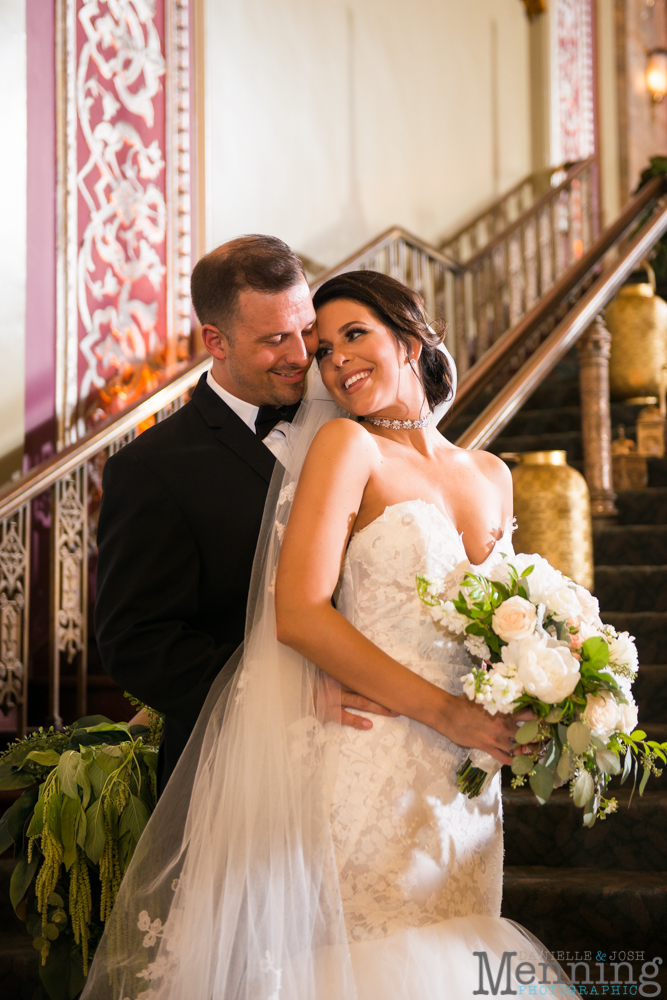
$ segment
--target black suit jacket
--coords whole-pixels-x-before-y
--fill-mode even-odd
[[[106,462],[103,479],[103,495],[98,528],[99,553],[95,615],[96,637],[105,671],[122,687],[166,716],[158,770],[160,787],[164,787],[186,743],[216,675],[243,639],[250,577],[268,487],[276,459],[269,450],[208,385],[203,374],[188,403],[164,421],[152,427]]]

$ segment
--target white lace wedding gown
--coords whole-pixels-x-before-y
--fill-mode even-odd
[[[520,953],[513,964],[532,951],[533,961],[544,960],[545,950],[516,925],[501,918],[503,842],[500,774],[496,775],[479,798],[469,799],[456,789],[456,771],[469,753],[424,725],[407,718],[370,716],[374,727],[367,731],[327,724],[328,750],[336,759],[336,776],[332,796],[332,830],[345,920],[359,1000],[461,1000],[479,989],[480,958],[472,953],[487,951],[490,970],[496,975],[504,952]],[[432,683],[458,696],[462,691],[461,678],[473,665],[460,643],[449,639],[417,596],[416,574],[441,579],[468,557],[454,525],[437,507],[421,500],[409,500],[388,507],[382,515],[352,537],[345,559],[337,607],[356,628],[392,657]],[[503,552],[512,553],[510,534],[506,532],[480,570]]]

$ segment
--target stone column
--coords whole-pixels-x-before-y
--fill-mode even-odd
[[[611,344],[611,336],[602,316],[598,315],[578,343],[584,460],[584,471],[590,494],[592,516],[596,518],[613,517],[618,514],[612,483],[611,441],[612,437],[609,390],[609,363]]]

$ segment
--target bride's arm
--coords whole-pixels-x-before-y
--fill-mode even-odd
[[[338,580],[345,551],[374,464],[382,461],[376,446],[369,434],[350,420],[335,420],[325,425],[314,440],[303,468],[282,545],[276,584],[276,615],[279,640],[297,650],[327,673],[365,697],[427,725],[459,744],[484,750],[503,763],[507,763],[516,730],[516,717],[501,715],[492,716],[466,698],[448,694],[399,663],[368,640],[330,604]]]

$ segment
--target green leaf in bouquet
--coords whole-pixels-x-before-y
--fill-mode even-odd
[[[584,769],[579,774],[574,782],[573,791],[573,798],[576,806],[582,809],[594,795],[594,784],[592,776],[588,771]]]
[[[559,738],[562,746],[567,742],[567,727],[559,722],[557,728]]]
[[[54,750],[47,750],[43,751],[35,750],[27,753],[25,760],[31,760],[43,766],[50,767],[58,765],[61,756]]]
[[[584,807],[583,825],[589,828],[593,827],[597,818],[595,808],[595,797],[592,797]]]
[[[522,579],[527,577],[533,573],[534,569],[534,565],[530,565],[521,573],[521,577]]]
[[[82,956],[80,948],[72,948],[68,935],[61,934],[56,941],[51,942],[51,946],[45,964],[39,966],[40,979],[45,993],[52,1000],[73,1000],[79,995],[85,984],[86,979],[83,973]]]
[[[633,755],[629,747],[628,747],[625,754],[624,763],[621,779],[621,785],[627,780],[632,768],[633,759]]]
[[[135,795],[132,794],[121,816],[119,830],[121,838],[128,830],[134,839],[138,841],[149,819],[149,812],[144,802]]]
[[[25,825],[28,819],[33,812],[38,799],[38,788],[34,787],[23,793],[5,812],[0,820],[0,854],[14,845],[14,857],[19,858],[23,856],[24,835]]]
[[[643,771],[643,775],[640,784],[639,788],[639,792],[640,796],[643,795],[645,789],[651,772],[651,767],[645,765]]]
[[[592,746],[596,749],[606,749],[607,745],[601,738],[593,734],[591,736],[591,742]]]
[[[571,777],[572,765],[570,756],[567,751],[563,751],[557,765],[557,774],[561,781],[565,782]]]
[[[516,735],[516,740],[518,744],[528,744],[534,741],[538,733],[539,727],[539,720],[529,720],[518,727]]]
[[[582,645],[581,649],[582,661],[586,661],[590,666],[597,670],[607,665],[609,661],[609,647],[605,639],[600,636],[593,636],[585,641]]]
[[[584,722],[578,721],[570,724],[567,728],[566,735],[567,741],[574,753],[578,755],[584,753],[589,746],[591,735],[590,727]]]
[[[88,771],[88,776],[91,784],[92,794],[97,800],[101,795],[106,782],[110,774],[100,767],[96,759],[94,759],[89,766]]]
[[[606,748],[604,749],[598,749],[596,753],[596,761],[597,765],[604,774],[617,775],[621,772],[621,766],[619,758],[612,750]]]
[[[85,843],[85,851],[87,856],[94,864],[98,864],[103,852],[106,833],[103,810],[101,806],[101,800],[97,800],[88,807],[86,813],[87,829]]]
[[[80,759],[80,754],[73,750],[66,750],[61,756],[57,768],[57,772],[63,792],[69,797],[78,799],[78,788],[76,780],[76,772]]]
[[[640,729],[636,729],[629,737],[633,740],[646,740],[646,732]]]
[[[102,715],[93,715],[91,716],[83,717],[73,723],[72,728],[76,730],[85,729],[103,724],[115,725],[114,720]]]
[[[78,760],[75,775],[77,785],[82,789],[83,809],[86,810],[89,804],[92,790],[89,775],[89,771],[92,761],[88,761],[81,756]]]
[[[43,798],[39,798],[36,804],[33,815],[26,834],[29,837],[39,836],[42,832],[43,828],[43,824],[44,802]]]
[[[24,897],[36,873],[41,858],[35,851],[32,860],[29,864],[26,856],[21,858],[12,873],[10,884],[10,900],[15,910]]]
[[[544,766],[552,770],[555,770],[561,757],[561,749],[556,739],[551,739],[547,745],[547,751],[543,762]]]
[[[28,787],[35,784],[38,779],[35,774],[20,770],[18,764],[13,755],[8,754],[0,760],[0,790],[10,790]]]
[[[524,775],[530,772],[534,768],[534,763],[531,757],[527,755],[522,754],[513,757],[511,765],[512,773],[516,775]]]
[[[550,796],[553,789],[553,775],[551,769],[539,763],[535,765],[533,772],[530,776],[529,781],[532,790],[540,804],[544,804]]]
[[[99,767],[108,774],[110,774],[117,770],[124,762],[124,757],[119,747],[108,746],[95,754],[95,761]]]
[[[544,721],[550,724],[555,724],[559,722],[562,717],[565,709],[561,706],[553,706],[549,711],[545,717]]]
[[[76,859],[77,849],[76,841],[79,818],[82,812],[82,807],[78,795],[75,799],[66,795],[63,802],[61,813],[61,839],[64,850],[63,861],[68,872]]]
[[[62,799],[61,795],[56,792],[49,799],[45,807],[44,817],[48,828],[58,842],[61,840],[61,817]]]

